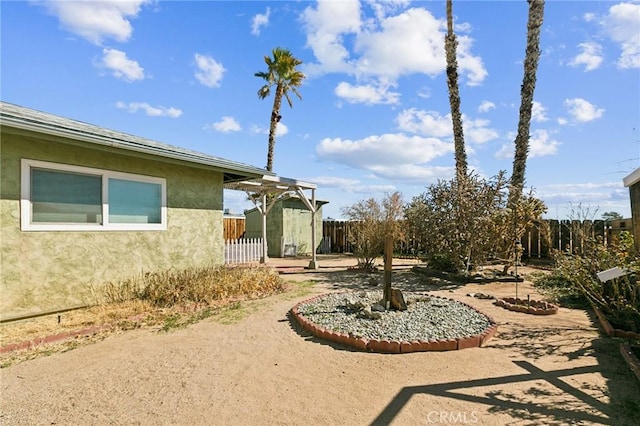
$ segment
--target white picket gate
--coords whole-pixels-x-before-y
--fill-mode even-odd
[[[237,264],[259,262],[262,256],[262,238],[253,238],[249,239],[225,240],[224,257],[225,264]]]

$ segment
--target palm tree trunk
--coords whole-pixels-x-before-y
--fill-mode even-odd
[[[267,171],[273,171],[273,166],[274,154],[276,138],[275,139],[277,126],[280,118],[279,110],[280,112],[282,98],[283,94],[283,88],[282,84],[278,84],[275,91],[274,100],[270,123],[269,135],[268,144],[267,163],[266,167]]]
[[[515,149],[509,196],[507,205],[514,208],[517,200],[521,197],[525,181],[525,174],[526,164],[529,148],[530,129],[533,99],[536,82],[537,69],[540,55],[540,35],[544,12],[544,0],[528,0],[529,6],[527,40],[523,81],[521,89],[521,102],[517,134],[515,141]]]
[[[463,129],[460,108],[460,102],[458,82],[456,48],[458,43],[453,29],[452,0],[447,0],[446,8],[447,18],[447,27],[448,31],[445,40],[446,61],[447,65],[446,69],[449,92],[449,97],[453,127],[456,170],[456,178],[460,184],[466,179],[467,173],[467,157],[465,147]]]

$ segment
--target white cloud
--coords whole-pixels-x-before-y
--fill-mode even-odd
[[[372,172],[377,176],[392,180],[411,180],[423,182],[424,179],[437,177],[442,172],[441,168],[434,167],[427,164],[436,158],[451,154],[453,150],[453,144],[443,142],[435,138],[426,138],[401,134],[385,134],[379,136],[375,135],[354,141],[337,138],[333,139],[327,138],[321,141],[316,148],[316,152],[321,160],[329,161]]]
[[[256,14],[252,19],[252,29],[251,33],[256,36],[260,35],[261,28],[269,24],[269,19],[271,10],[268,6],[264,14]]]
[[[540,129],[531,133],[529,143],[530,147],[529,151],[528,158],[533,158],[556,154],[560,143],[550,137],[548,131]]]
[[[182,110],[172,107],[168,108],[160,106],[161,107],[154,107],[147,103],[136,102],[128,103],[122,102],[120,101],[116,103],[116,108],[123,109],[131,113],[135,113],[141,110],[145,112],[147,116],[163,116],[172,118],[176,118],[182,116]]]
[[[528,158],[533,158],[556,154],[560,144],[558,141],[551,138],[547,130],[538,129],[530,134]],[[508,143],[503,145],[495,155],[496,158],[501,158],[512,159],[514,155],[514,143]],[[515,139],[515,133],[511,133],[508,137]]]
[[[546,109],[540,102],[534,101],[532,103],[532,121],[537,122],[543,122],[548,120],[547,116],[546,115]]]
[[[495,109],[496,107],[496,105],[492,102],[484,100],[481,103],[478,107],[478,112],[482,113],[490,111],[491,109]]]
[[[360,30],[360,2],[356,0],[334,2],[330,1],[318,2],[315,8],[311,7],[306,8],[301,17],[307,33],[307,44],[313,51],[318,63],[305,65],[305,73],[311,76],[331,72],[349,72],[353,70],[353,66],[349,62],[349,52],[343,44],[343,34],[356,33]]]
[[[400,112],[396,118],[396,121],[400,130],[418,134],[430,137],[452,137],[452,123],[450,114],[443,116],[434,111],[426,111],[413,108]]]
[[[567,108],[569,113],[576,121],[581,122],[587,122],[592,121],[601,117],[605,110],[601,108],[597,108],[596,106],[585,100],[580,98],[575,98],[571,99],[565,99],[564,104]]]
[[[281,122],[278,122],[276,128],[276,136],[283,136],[287,134],[289,130],[287,126]],[[251,132],[257,134],[269,134],[269,128],[260,127],[260,126],[253,124],[250,129]]]
[[[345,178],[330,176],[318,176],[304,179],[324,188],[338,188],[348,193],[360,193],[364,194],[379,193],[387,193],[395,191],[396,189],[395,185],[387,184],[378,185],[366,183],[366,184],[357,179]]]
[[[390,92],[389,87],[385,87],[381,85],[375,86],[370,84],[368,85],[359,85],[355,86],[345,82],[340,82],[335,90],[336,96],[345,100],[350,103],[379,104],[398,104],[399,100],[400,94],[396,92]]]
[[[276,136],[282,136],[286,135],[289,131],[288,127],[283,123],[282,122],[278,122],[276,126]]]
[[[423,136],[441,138],[453,138],[453,131],[451,115],[447,114],[443,116],[434,111],[425,111],[412,108],[401,112],[395,117],[398,124],[398,128],[403,131],[419,134]],[[464,115],[462,116],[463,126],[463,130],[466,142],[481,144],[494,139],[498,137],[498,132],[489,127],[490,121],[482,119],[472,119]]]
[[[57,16],[64,28],[96,45],[101,45],[104,39],[113,39],[119,42],[125,42],[129,40],[133,30],[129,18],[136,18],[143,5],[151,3],[151,0],[105,1],[72,1],[46,0],[44,4],[50,14]]]
[[[490,121],[482,119],[470,119],[464,115],[462,116],[463,122],[463,130],[466,142],[478,144],[482,144],[495,139],[499,136],[498,132],[496,130],[489,127]]]
[[[601,214],[606,211],[620,211],[628,209],[628,189],[624,187],[621,181],[620,182],[588,183],[565,183],[546,185],[535,189],[537,196],[543,199],[548,207],[554,206],[559,207],[566,211],[561,217],[571,216],[572,211],[581,210],[581,214],[588,216],[595,216],[596,219],[600,218]]]
[[[599,68],[602,63],[604,58],[602,55],[602,47],[599,43],[591,42],[579,43],[578,47],[583,51],[569,62],[569,65],[574,67],[583,66],[585,72],[591,71]]]
[[[558,117],[557,119],[557,123],[560,125],[566,125],[568,124],[568,120],[566,118],[562,117]]]
[[[109,69],[114,77],[126,81],[130,82],[138,80],[142,80],[145,78],[144,69],[134,60],[128,59],[126,53],[115,49],[103,49],[103,55],[100,61],[93,64],[99,67]]]
[[[412,74],[426,74],[433,77],[443,73],[446,67],[444,47],[445,21],[436,19],[430,12],[422,8],[412,8],[391,16],[390,13],[407,6],[408,2],[400,1],[387,4],[382,9],[378,8],[382,3],[366,2],[375,9],[375,17],[361,21],[361,4],[357,1],[326,1],[305,9],[301,17],[307,34],[307,46],[313,50],[316,61],[304,64],[304,72],[310,77],[331,73],[344,73],[355,76],[358,83],[352,87],[395,86],[400,77]],[[469,85],[479,85],[488,75],[481,58],[471,53],[472,39],[461,33],[458,37],[458,64],[461,77]],[[470,25],[456,26],[463,31],[470,31]],[[388,102],[387,97],[381,97],[379,102]]]
[[[316,176],[318,177],[309,178],[308,180],[315,183],[320,186],[326,187],[330,187],[347,188],[354,186],[360,183],[360,180],[333,176]]]
[[[207,87],[214,88],[219,87],[225,71],[225,68],[212,57],[196,53],[195,56],[196,65],[198,69],[195,74],[196,77],[200,83]]]
[[[446,63],[444,45],[444,25],[442,21],[435,18],[429,11],[419,8],[412,8],[396,16],[388,17],[380,22],[380,30],[365,30],[358,34],[355,50],[362,53],[357,63],[357,70],[359,75],[375,75],[384,76],[390,79],[395,79],[403,75],[423,73],[433,77],[445,71]],[[472,40],[464,35],[459,35],[458,40],[458,71],[463,76],[467,76],[467,85],[476,85],[481,83],[487,75],[480,58],[472,55],[470,51]]]
[[[206,128],[212,128],[217,131],[224,133],[239,131],[241,130],[241,126],[233,117],[227,116],[223,116],[221,120],[212,124]]]
[[[603,19],[601,24],[610,39],[620,45],[621,53],[617,63],[619,68],[640,68],[640,3],[636,2],[622,2],[610,7],[608,13]]]

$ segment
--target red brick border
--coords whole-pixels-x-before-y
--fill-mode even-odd
[[[25,350],[44,344],[56,343],[81,336],[87,336],[94,335],[111,327],[109,326],[93,326],[88,328],[60,333],[17,343],[10,344],[0,347],[0,354],[4,354],[19,350]]]
[[[622,343],[620,346],[620,352],[630,368],[640,381],[640,361],[633,352],[628,344]]]
[[[640,340],[640,334],[632,331],[628,331],[614,328],[610,323],[602,311],[594,305],[591,305],[594,311],[607,336],[612,337],[616,337],[635,340]]]
[[[528,300],[517,298],[512,298],[509,297],[497,299],[494,304],[510,311],[536,315],[548,315],[557,314],[559,306],[549,302],[533,300]]]
[[[343,333],[327,330],[315,324],[301,314],[299,310],[300,305],[308,303],[325,295],[318,295],[300,302],[291,308],[290,312],[302,328],[318,338],[338,343],[364,351],[380,353],[389,353],[393,354],[417,352],[458,350],[482,346],[497,333],[498,326],[494,320],[474,307],[462,302],[449,298],[487,317],[491,325],[482,333],[455,339],[450,339],[423,341],[395,341],[368,339],[348,335]]]

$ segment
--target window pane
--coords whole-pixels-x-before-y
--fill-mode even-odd
[[[55,171],[33,168],[31,172],[32,223],[94,223],[98,224],[102,223],[101,176]]]
[[[117,179],[109,179],[109,223],[161,223],[161,208],[162,204],[160,184],[132,181]]]

